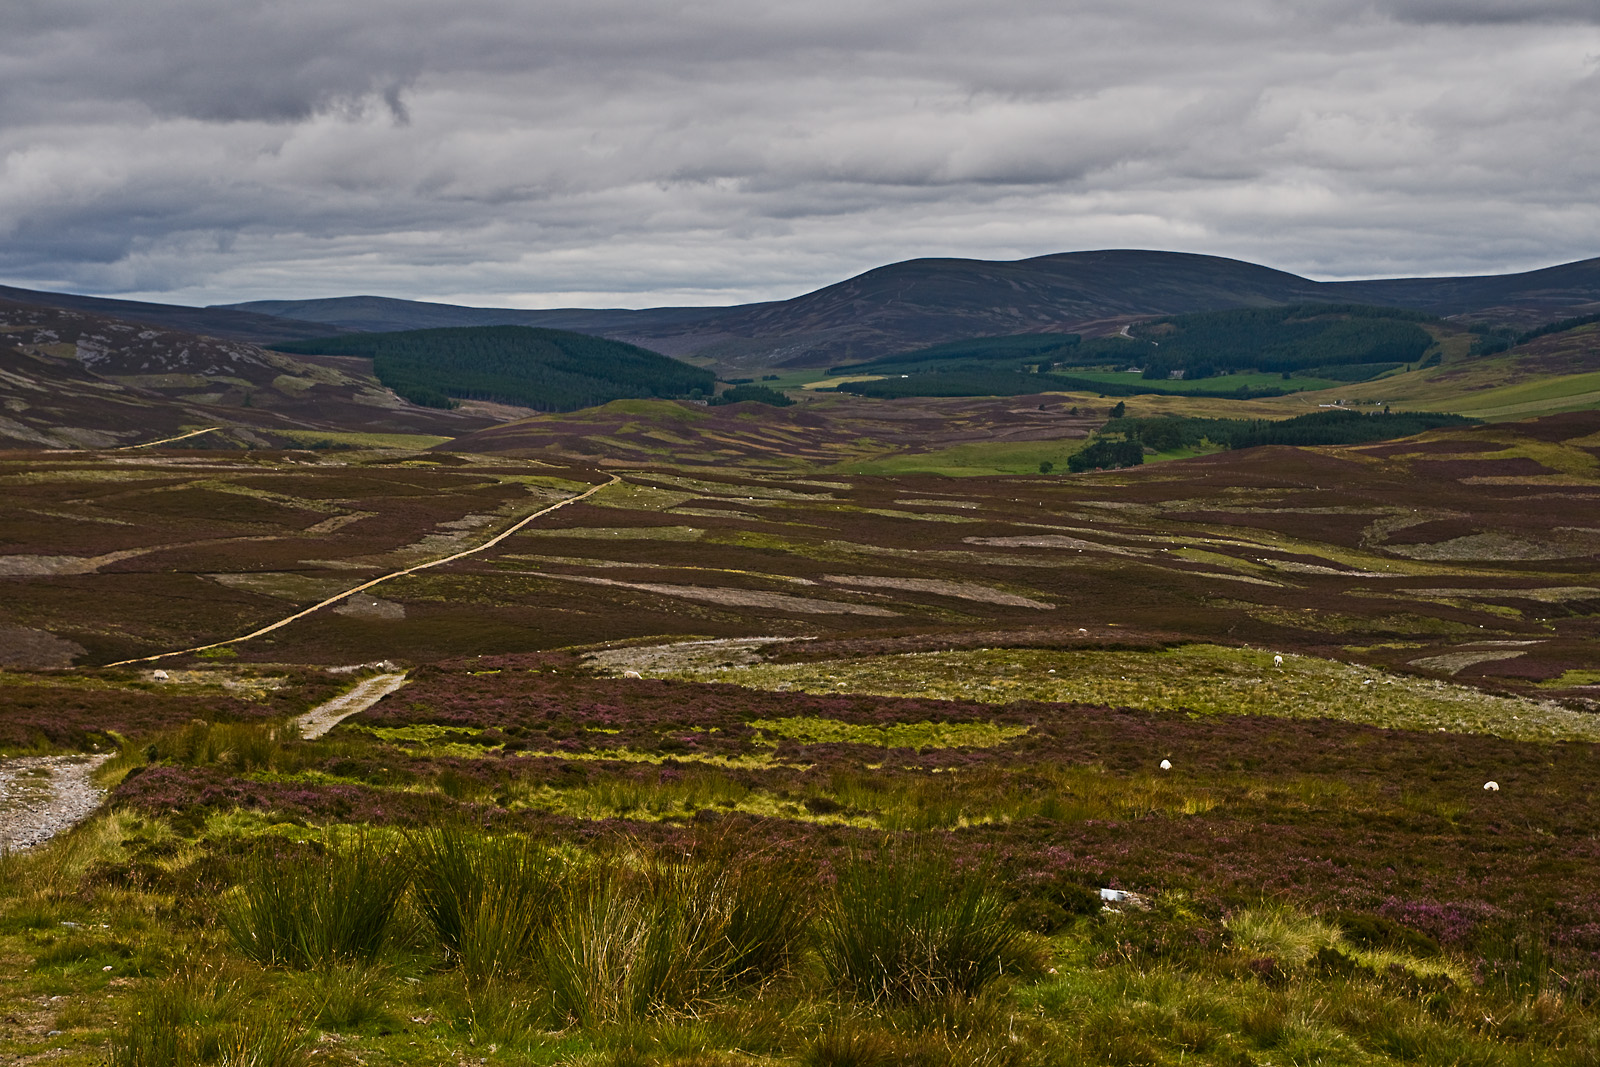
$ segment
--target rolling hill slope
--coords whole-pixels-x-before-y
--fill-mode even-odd
[[[152,325],[165,329],[254,344],[270,344],[325,335],[329,332],[323,324],[297,321],[259,312],[218,307],[202,308],[32,290],[0,285],[0,300]]]
[[[227,306],[229,310],[285,316],[357,330],[393,330],[456,325],[519,324],[592,333],[717,365],[728,373],[769,366],[813,367],[855,362],[960,338],[1057,331],[1111,332],[1122,323],[1146,316],[1294,303],[1365,303],[1404,307],[1444,315],[1527,326],[1600,308],[1600,258],[1516,274],[1460,278],[1386,279],[1325,283],[1255,264],[1214,256],[1142,250],[1108,250],[1057,254],[1010,262],[951,259],[918,259],[887,265],[790,300],[721,308],[573,309],[543,311],[471,308],[369,297],[254,302]]]
[[[0,447],[115,447],[145,442],[208,426],[224,427],[195,445],[229,443],[232,447],[283,444],[299,431],[346,431],[451,436],[483,426],[494,420],[465,412],[437,412],[404,402],[374,380],[362,361],[295,358],[242,342],[221,340],[83,312],[0,300]]]

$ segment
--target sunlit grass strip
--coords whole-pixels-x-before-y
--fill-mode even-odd
[[[1554,703],[1490,695],[1474,689],[1309,656],[1286,654],[1282,669],[1273,666],[1273,652],[1211,645],[1191,645],[1157,652],[1008,649],[913,654],[808,663],[751,666],[736,673],[737,683],[749,687],[818,693],[855,693],[975,701],[1000,704],[1022,701],[1070,702],[1192,712],[1334,719],[1386,727],[1488,734],[1521,741],[1600,740],[1600,718],[1567,710]],[[711,677],[711,671],[680,671],[675,677],[698,681]]]
[[[832,719],[809,717],[753,720],[749,725],[766,733],[808,744],[825,743],[851,743],[920,750],[938,748],[993,748],[1028,732],[1029,726],[1005,726],[987,722],[965,723],[922,722],[918,723],[859,724]]]

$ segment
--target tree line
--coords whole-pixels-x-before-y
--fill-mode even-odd
[[[715,381],[713,373],[633,345],[566,331],[519,326],[487,326],[348,335],[279,345],[276,349],[287,353],[366,356],[373,359],[375,374],[381,383],[411,402],[435,408],[453,408],[462,398],[496,401],[549,411],[569,411],[626,398],[670,397],[711,394]]]

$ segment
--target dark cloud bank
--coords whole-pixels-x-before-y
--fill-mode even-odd
[[[1084,247],[1155,247],[1237,256],[1320,277],[1511,271],[1600,254],[1600,7],[1591,0],[1293,0],[1020,2],[703,0],[697,3],[452,1],[204,0],[11,0],[0,40],[0,279],[15,284],[202,302],[363,292],[520,305],[725,303],[791,295],[884,262],[925,254],[1012,258]]]

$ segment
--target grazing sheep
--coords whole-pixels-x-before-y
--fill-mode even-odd
[[[163,670],[155,670],[152,675],[153,681],[164,682],[170,679],[167,672]]]
[[[638,679],[642,677],[639,672],[634,670],[625,670],[622,677],[627,678]]]
[[[1273,663],[1275,667],[1280,668],[1283,666],[1284,660],[1281,654],[1274,656]]]
[[[1169,759],[1164,759],[1159,763],[1160,770],[1167,771],[1172,769],[1172,765]]]
[[[1498,792],[1500,788],[1497,782],[1492,780],[1485,783],[1483,787],[1485,791],[1494,792]]]

